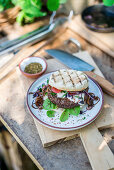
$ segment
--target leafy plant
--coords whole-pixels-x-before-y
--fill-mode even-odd
[[[114,0],[103,0],[104,5],[109,6],[110,6],[114,5]]]
[[[17,22],[21,25],[25,23],[29,23],[33,22],[35,18],[40,17],[46,16],[47,15],[47,11],[43,11],[42,9],[45,4],[47,6],[47,10],[50,11],[55,11],[59,8],[60,4],[62,4],[66,2],[68,0],[47,0],[47,3],[44,2],[44,0],[0,0],[0,11],[2,11],[11,7],[15,6],[19,6],[21,10],[20,11],[17,17]]]
[[[0,12],[6,9],[13,7],[12,1],[10,0],[0,0]]]

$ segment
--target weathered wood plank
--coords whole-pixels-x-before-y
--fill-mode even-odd
[[[0,82],[2,83],[0,89],[1,91],[2,89],[2,95],[4,99],[4,101],[1,101],[1,106],[5,105],[2,111],[2,115],[1,119],[3,123],[7,126],[16,139],[20,142],[21,146],[24,146],[26,149],[26,147],[21,141],[18,137],[18,135],[14,136],[17,129],[14,128],[12,132],[12,130],[3,119],[4,117],[6,121],[6,114],[7,112],[10,119],[9,119],[14,125],[18,126],[19,130],[21,129],[21,132],[24,132],[21,127],[26,120],[29,116],[25,117],[26,113],[26,111],[23,100],[24,100],[23,98],[26,93],[27,89],[33,80],[29,79],[26,78],[22,76],[18,68],[17,71],[16,71],[6,77],[10,79],[10,81],[5,77],[3,81]],[[56,40],[58,41],[58,47],[60,47],[62,42],[66,39],[69,38],[68,33],[69,32],[66,32],[66,36],[64,39],[65,34],[64,34]],[[104,121],[100,120],[100,125],[97,122],[97,126],[105,126],[106,128],[106,121],[104,125]],[[52,71],[55,69],[55,64],[53,63],[53,68],[49,67],[48,68],[47,72]],[[48,48],[54,47],[54,45],[57,45],[57,43],[53,43],[49,46],[46,47]],[[23,95],[21,102],[19,102],[19,99],[21,92]],[[87,61],[87,57],[86,59],[84,56],[84,54],[81,54],[82,59]],[[61,138],[61,136],[63,140],[64,138],[63,134],[59,135],[60,140]],[[97,70],[96,69],[96,73],[98,73],[102,75],[102,73]],[[28,154],[33,155],[29,152],[30,151],[25,149]],[[58,65],[59,68],[61,68],[60,62]],[[48,154],[45,149],[42,151],[44,152]],[[15,80],[17,84],[18,82],[18,86],[16,85],[15,87]],[[32,158],[34,162],[35,162],[36,158],[34,161],[34,155]],[[15,95],[16,96],[15,101],[13,95]],[[72,137],[72,135],[68,135],[68,137]],[[6,105],[6,103],[9,108],[5,107]],[[91,64],[93,64],[94,66],[94,64],[93,60]],[[12,101],[14,105],[15,106],[12,106]],[[9,96],[7,96],[3,94],[7,94]],[[51,62],[53,62],[53,61],[48,60]],[[8,97],[10,96],[10,100]],[[111,119],[110,119],[108,123],[109,123]],[[112,126],[112,122],[111,120],[111,124]],[[91,62],[89,59],[88,61]],[[74,35],[73,32],[72,35]],[[22,78],[23,77],[23,79],[19,79]],[[16,110],[17,108],[18,112]],[[11,81],[12,78],[12,83]],[[25,81],[22,80],[24,79]],[[23,91],[22,89],[23,86]],[[65,136],[66,138],[66,133]],[[49,136],[48,139],[49,141]],[[34,145],[36,144],[35,142]],[[84,53],[86,53],[85,51]],[[13,75],[13,79],[12,77]],[[23,85],[24,83],[24,87]],[[11,94],[11,96],[9,95]],[[12,107],[10,107],[11,105]],[[21,110],[21,114],[20,112]],[[17,138],[15,137],[17,136]],[[40,164],[36,164],[38,165]],[[9,123],[10,125],[10,122]],[[28,134],[29,136],[29,133]],[[47,141],[47,138],[46,139]],[[41,157],[40,158],[41,160]],[[39,162],[36,162],[37,163]]]
[[[97,33],[92,31],[85,27],[85,26],[82,20],[81,21],[81,16],[79,15],[80,16],[76,16],[73,21],[69,24],[69,28],[73,30],[73,31],[77,33],[85,39],[96,46],[97,47],[101,49],[108,54],[113,57],[114,57],[114,47],[113,45],[114,33]]]
[[[110,149],[109,148],[106,142],[103,138],[99,131],[98,131],[97,127],[94,123],[92,124],[91,125],[86,127],[81,130],[80,131],[80,136],[85,149],[92,166],[93,170],[108,170],[112,168],[114,168],[114,156]]]
[[[11,128],[2,117],[3,116],[0,116],[0,120],[8,130],[13,136],[20,145],[29,156],[31,159],[40,170],[43,170],[42,166],[39,164],[38,160],[35,159],[35,158],[28,149],[23,143],[20,138],[15,134],[17,133],[14,133],[14,132]]]

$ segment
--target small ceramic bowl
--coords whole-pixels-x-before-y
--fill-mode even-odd
[[[19,64],[20,71],[21,71],[23,75],[29,78],[38,78],[40,76],[46,71],[47,67],[47,63],[43,58],[39,57],[26,57],[28,58],[24,58]],[[43,69],[42,70],[41,72],[35,74],[31,74],[24,72],[25,67],[29,64],[31,63],[40,63],[41,64]]]

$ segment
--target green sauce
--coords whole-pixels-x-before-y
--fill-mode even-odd
[[[42,70],[42,65],[39,63],[31,63],[29,64],[25,67],[24,72],[31,74],[35,74],[41,72]]]

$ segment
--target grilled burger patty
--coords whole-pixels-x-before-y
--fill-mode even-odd
[[[54,94],[53,96],[53,91],[52,91],[50,86],[48,86],[48,97],[51,102],[55,104],[60,108],[67,108],[65,109],[70,108],[75,108],[73,107],[80,105],[77,103],[73,103],[75,102],[71,101],[67,98],[61,98],[57,97],[57,94]]]

